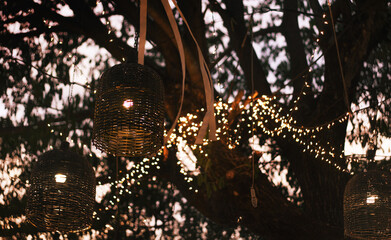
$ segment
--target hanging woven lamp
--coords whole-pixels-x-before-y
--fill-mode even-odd
[[[350,179],[346,186],[344,196],[344,227],[345,235],[354,239],[366,239],[387,240],[391,239],[391,174],[387,172],[376,170],[369,170],[368,172],[364,172],[356,175]]]
[[[134,63],[123,63],[114,66],[103,73],[98,83],[96,98],[93,131],[93,143],[99,150],[116,156],[139,157],[146,157],[154,155],[161,147],[163,143],[164,123],[164,92],[162,80],[157,73],[147,66]]]
[[[27,204],[26,213],[28,221],[41,230],[47,231],[72,232],[76,232],[89,229],[92,225],[93,211],[95,200],[96,187],[94,170],[88,161],[77,154],[70,151],[68,143],[63,143],[60,149],[52,150],[41,155],[32,170],[30,182],[31,185],[27,191]]]

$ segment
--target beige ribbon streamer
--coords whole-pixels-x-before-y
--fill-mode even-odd
[[[138,59],[138,64],[143,65],[144,65],[144,56],[146,39],[146,35],[147,19],[147,0],[140,0],[140,36],[139,40]]]
[[[184,16],[176,2],[173,0],[173,3],[177,9],[186,25],[197,47],[200,68],[203,80],[205,92],[207,111],[203,119],[203,122],[196,139],[196,144],[202,143],[207,131],[209,125],[209,141],[217,140],[216,135],[216,126],[214,112],[214,102],[213,83],[211,80],[211,75],[201,50]],[[180,57],[182,70],[182,86],[181,99],[178,113],[164,141],[167,142],[175,127],[178,121],[182,108],[184,96],[186,67],[184,50],[183,45],[178,27],[168,0],[161,0],[175,37]],[[140,40],[138,56],[138,63],[143,65],[144,61],[144,56],[146,32],[147,0],[140,0]]]
[[[206,100],[207,110],[203,120],[202,125],[198,133],[195,144],[201,144],[205,136],[207,131],[207,127],[209,126],[209,140],[213,141],[217,140],[216,135],[216,126],[214,112],[214,99],[213,84],[208,66],[204,58],[201,50],[191,30],[187,21],[176,2],[177,1],[172,1],[187,27],[192,38],[197,48],[199,59],[199,63],[203,80]]]
[[[178,121],[182,108],[184,96],[185,84],[185,76],[186,72],[185,57],[184,50],[179,30],[174,17],[170,6],[168,0],[161,0],[165,10],[175,37],[177,44],[181,62],[182,72],[182,87],[180,104],[178,112],[176,117],[172,125],[165,138],[165,142],[166,144],[169,139],[169,138],[173,131]]]
[[[214,115],[214,103],[213,90],[212,92],[213,86],[210,80],[210,73],[205,61],[204,61],[201,50],[200,49],[197,44],[198,56],[199,54],[199,60],[201,71],[202,76],[204,84],[205,94],[207,107],[207,111],[203,119],[202,125],[198,133],[195,143],[197,144],[201,144],[207,132],[207,127],[209,126],[210,133],[209,138],[210,141],[216,140],[216,127]]]

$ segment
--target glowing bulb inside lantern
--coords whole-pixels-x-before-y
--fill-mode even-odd
[[[58,173],[60,174],[56,174],[55,177],[55,181],[59,183],[63,183],[65,182],[67,177],[66,175],[62,174]]]
[[[127,110],[128,109],[133,106],[133,101],[129,99],[127,101],[126,99],[123,103],[123,108],[124,106]]]
[[[368,194],[367,196],[366,203],[369,204],[374,204],[375,202],[378,198],[378,196],[376,195],[372,195]]]

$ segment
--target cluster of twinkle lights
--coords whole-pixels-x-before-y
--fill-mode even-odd
[[[340,166],[331,160],[337,157],[344,158],[343,152],[337,154],[337,150],[332,146],[330,142],[326,142],[324,147],[318,138],[317,133],[331,129],[335,125],[348,120],[349,114],[344,114],[337,118],[320,126],[310,127],[296,125],[296,121],[292,116],[297,109],[296,105],[300,99],[300,96],[294,101],[295,105],[284,114],[284,108],[278,105],[275,97],[263,96],[252,101],[246,106],[240,103],[238,107],[240,110],[240,115],[233,128],[229,126],[229,114],[233,110],[230,105],[220,100],[214,104],[217,127],[216,131],[217,139],[226,143],[229,149],[233,149],[239,145],[243,134],[253,134],[253,127],[270,137],[292,138],[296,143],[300,145],[305,153],[313,154],[314,157],[323,161],[343,172],[347,172],[353,175],[354,173]],[[163,151],[164,147],[170,148],[181,143],[187,145],[193,151],[203,155],[202,157],[208,158],[208,152],[206,148],[210,141],[208,139],[204,139],[202,144],[195,144],[194,141],[202,123],[196,115],[188,113],[186,116],[182,117],[178,120],[178,126],[171,135],[166,146],[163,146],[156,156],[150,159],[146,158],[132,166],[128,173],[120,179],[108,183],[115,187],[118,191],[119,196],[114,194],[112,199],[108,201],[111,206],[107,206],[104,210],[111,210],[120,200],[120,195],[133,193],[124,187],[124,183],[126,180],[128,185],[136,184],[140,184],[139,180],[147,175],[150,167],[160,168],[159,163],[164,156]],[[188,183],[193,182],[193,177],[187,170],[183,162],[179,159],[177,164],[181,166],[181,172]],[[199,191],[190,186],[189,190]],[[204,112],[206,109],[201,109],[197,112]],[[311,88],[307,83],[304,88]],[[97,185],[104,185],[100,181]],[[95,212],[94,217],[99,220]],[[156,181],[155,176],[151,180]],[[301,93],[305,95],[305,90]],[[114,214],[111,218],[115,218]],[[354,161],[350,159],[347,161]]]
[[[284,138],[290,137],[296,142],[302,146],[303,152],[307,152],[314,155],[318,159],[324,161],[333,166],[340,171],[354,173],[330,160],[337,157],[344,158],[343,152],[338,153],[328,140],[324,145],[318,138],[317,134],[322,131],[326,131],[332,128],[335,124],[345,122],[349,116],[348,112],[333,120],[319,126],[312,127],[298,126],[296,121],[291,115],[298,109],[296,105],[300,99],[300,96],[294,101],[295,105],[284,115],[284,108],[277,106],[276,97],[263,96],[250,102],[250,108],[240,104],[241,113],[235,127],[232,128],[228,123],[228,116],[232,108],[226,103],[220,101],[214,104],[217,123],[217,139],[225,142],[229,149],[233,149],[240,144],[243,134],[250,134],[258,130],[270,137],[274,137],[278,136]],[[188,113],[185,117],[180,117],[177,130],[171,135],[167,147],[180,142],[185,142],[193,151],[196,150],[207,158],[208,154],[204,147],[210,142],[206,139],[203,140],[203,144],[191,144],[199,130],[200,126],[203,122],[197,121],[197,115]],[[307,83],[304,87],[311,88]],[[201,108],[201,113],[205,110]]]
[[[143,178],[149,174],[149,170],[153,167],[160,170],[159,162],[162,157],[163,153],[163,148],[155,156],[150,159],[144,158],[139,162],[135,162],[135,163],[126,174],[119,179],[112,181],[108,183],[103,183],[98,180],[98,186],[109,185],[117,190],[115,194],[112,194],[112,199],[108,200],[109,205],[102,209],[98,210],[102,212],[114,209],[116,205],[120,202],[121,197],[125,194],[131,195],[133,193],[129,189],[125,188],[125,181],[128,186],[135,184],[140,185],[140,181],[139,180]],[[100,219],[97,212],[94,212],[93,217],[99,221]],[[117,217],[113,213],[110,218],[114,219]],[[156,181],[156,177],[154,175],[151,179],[152,181]],[[112,180],[112,176],[107,176],[108,180]],[[128,205],[128,209],[132,208]],[[105,226],[109,228],[111,226]]]

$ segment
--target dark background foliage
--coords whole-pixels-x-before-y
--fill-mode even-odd
[[[96,205],[96,213],[92,229],[84,233],[65,235],[70,239],[76,239],[84,234],[103,239],[154,239],[160,235],[164,239],[174,239],[179,236],[185,239],[228,239],[242,237],[246,239],[343,239],[342,195],[350,175],[337,170],[313,154],[303,153],[303,147],[295,142],[292,133],[287,132],[287,138],[267,135],[259,126],[254,132],[264,150],[254,154],[258,167],[255,172],[255,185],[259,207],[253,208],[250,203],[251,167],[252,150],[248,142],[251,137],[249,113],[235,114],[229,135],[238,140],[238,146],[231,152],[223,140],[209,145],[207,150],[210,157],[206,159],[195,150],[199,174],[187,173],[195,180],[189,183],[177,164],[176,145],[168,149],[168,155],[159,156],[160,162],[150,159],[141,167],[142,159],[120,158],[118,177],[114,157],[97,154],[91,143],[95,88],[101,72],[120,61],[136,59],[136,50],[133,41],[138,30],[138,1],[18,0],[0,1],[0,94],[3,108],[0,119],[0,159],[2,167],[0,201],[0,237],[22,239],[30,235],[35,239],[43,237],[57,239],[66,237],[58,233],[42,233],[24,220],[25,194],[32,162],[42,153],[66,140],[71,142],[72,149],[89,160],[97,171],[98,190],[105,186],[108,191]],[[377,1],[363,0],[358,1],[336,0],[331,4],[344,74],[344,80],[341,76],[328,7],[315,0],[301,1],[282,0],[248,1],[233,0],[187,1],[182,0],[177,2],[185,15],[209,64],[215,85],[216,99],[220,98],[227,103],[243,92],[246,98],[255,90],[261,95],[274,95],[278,106],[286,113],[300,94],[306,80],[310,86],[293,116],[300,126],[311,127],[326,124],[352,109],[351,130],[345,121],[328,130],[317,133],[317,140],[329,150],[333,147],[339,154],[330,160],[346,168],[346,159],[342,157],[345,141],[361,144],[363,148],[381,146],[383,140],[390,137],[391,21],[390,3],[384,0]],[[173,36],[160,1],[148,1],[148,42],[151,46],[146,53],[146,64],[156,70],[164,80],[166,97],[167,128],[173,120],[178,109],[181,84],[180,62]],[[190,113],[199,114],[204,104],[204,92],[197,61],[197,52],[188,32],[174,9],[184,42],[187,61],[187,74],[183,115]],[[128,192],[119,194],[114,182],[117,177],[126,179],[122,185]],[[273,182],[275,174],[285,175],[287,184]],[[384,159],[378,166],[389,171],[388,159]],[[353,171],[361,171],[365,164],[352,164]],[[348,94],[348,108],[343,98]],[[113,205],[118,196],[120,202]],[[236,123],[238,132],[233,132]]]

